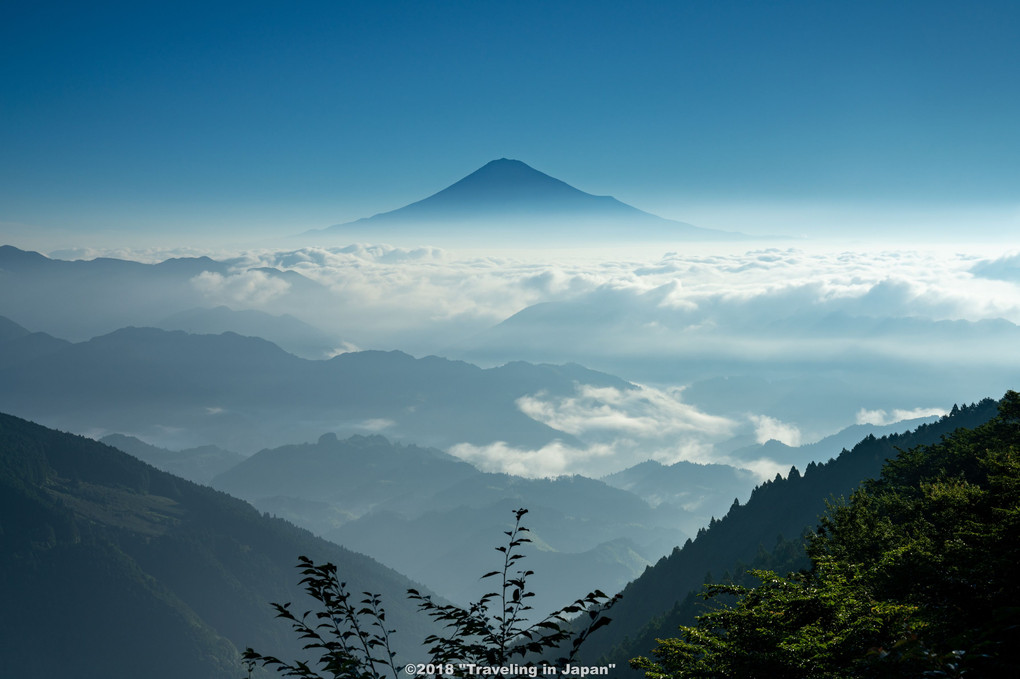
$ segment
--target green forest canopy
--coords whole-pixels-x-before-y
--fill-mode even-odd
[[[844,505],[832,506],[808,546],[811,569],[784,578],[771,571],[757,571],[758,586],[720,585],[708,586],[705,596],[737,599],[699,617],[696,626],[681,627],[679,638],[661,640],[652,660],[642,657],[632,662],[651,679],[690,677],[794,677],[1015,676],[1015,652],[1020,636],[1020,583],[1012,569],[1020,560],[1020,394],[1010,391],[1002,398],[997,416],[979,428],[958,430],[940,443],[904,451],[887,463],[879,479],[867,482]]]

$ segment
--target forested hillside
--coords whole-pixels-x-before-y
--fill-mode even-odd
[[[997,411],[996,401],[986,399],[977,404],[953,408],[952,413],[931,424],[923,425],[912,432],[876,438],[870,436],[826,463],[808,465],[803,474],[793,469],[786,479],[779,476],[757,488],[745,505],[734,504],[726,515],[698,533],[696,537],[661,560],[623,590],[624,598],[614,610],[613,623],[587,646],[583,654],[591,661],[601,656],[622,668],[630,658],[648,653],[656,644],[656,638],[673,635],[679,624],[692,624],[697,609],[689,595],[700,591],[702,584],[715,582],[724,574],[734,574],[745,567],[756,566],[781,570],[784,563],[797,564],[786,543],[813,529],[826,510],[826,502],[849,495],[864,480],[878,476],[885,462],[902,450],[935,443],[958,428],[972,428],[989,420]],[[772,556],[767,553],[777,546],[785,556]]]
[[[882,677],[939,676],[1016,677],[1020,586],[1013,570],[1020,558],[1020,393],[1008,392],[1000,404],[997,417],[974,429],[958,430],[940,443],[903,450],[886,464],[879,479],[866,482],[846,503],[832,508],[808,545],[811,569],[788,577],[769,571],[758,571],[756,587],[714,586],[708,594],[739,596],[739,603],[702,616],[695,627],[682,627],[680,638],[665,640],[656,650],[657,663],[642,659],[635,664],[653,677]]]

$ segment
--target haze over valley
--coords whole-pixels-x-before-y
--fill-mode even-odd
[[[1016,629],[1001,622],[1020,606],[1020,592],[997,564],[1015,563],[1017,418],[1020,411],[1020,127],[1016,5],[950,3],[406,3],[137,4],[118,8],[14,2],[0,14],[0,378],[0,650],[7,670],[21,676],[270,678],[293,657],[339,676],[429,675],[439,664],[479,660],[493,674],[528,675],[530,662],[563,674],[565,660],[536,634],[585,640],[568,665],[617,678],[685,677],[703,665],[719,676],[834,676],[999,675],[1001,650],[1016,648]],[[362,620],[337,646],[315,645],[300,613],[327,626]],[[700,591],[734,593],[732,610],[698,598]],[[314,662],[343,647],[331,670]]]

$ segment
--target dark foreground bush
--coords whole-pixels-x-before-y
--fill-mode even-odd
[[[379,679],[388,676],[399,679],[402,672],[423,676],[469,676],[471,667],[532,667],[547,655],[563,653],[554,663],[561,666],[571,662],[588,635],[611,620],[604,614],[620,597],[610,597],[598,590],[531,623],[528,602],[534,595],[526,585],[533,571],[519,569],[521,545],[531,542],[521,521],[527,509],[517,509],[513,529],[506,531],[507,543],[496,548],[503,556],[502,568],[484,574],[481,579],[495,579],[499,585],[466,608],[436,602],[429,596],[412,589],[407,594],[424,614],[441,625],[443,632],[426,637],[423,644],[429,656],[429,662],[398,667],[390,637],[396,631],[388,628],[380,595],[365,592],[356,597],[340,578],[333,563],[317,565],[305,556],[298,558],[303,587],[318,606],[297,616],[289,604],[272,603],[278,617],[286,619],[316,660],[288,662],[247,648],[243,655],[249,674],[259,665],[274,668],[284,676],[322,679],[326,678]],[[587,623],[571,631],[569,621],[576,616],[587,616]]]

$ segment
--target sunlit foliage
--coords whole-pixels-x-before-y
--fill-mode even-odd
[[[783,578],[767,570],[755,573],[761,583],[752,588],[720,584],[706,589],[705,597],[737,596],[736,604],[718,608],[700,617],[696,626],[681,627],[679,638],[661,640],[651,659],[639,658],[632,662],[651,679],[742,676],[793,677],[1014,676],[1020,615],[1020,582],[1012,571],[1020,556],[1020,393],[1008,392],[1000,403],[998,416],[974,430],[959,430],[938,444],[905,451],[887,463],[880,478],[867,483],[844,504],[832,506],[808,547],[812,569]]]

